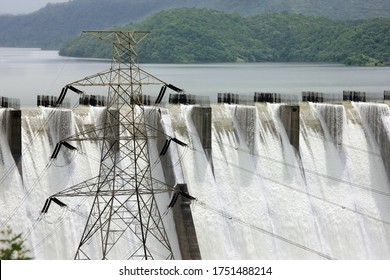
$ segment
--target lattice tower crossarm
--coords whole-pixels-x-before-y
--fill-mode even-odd
[[[142,88],[145,84],[162,84],[160,80],[141,70],[138,65],[137,60],[136,46],[149,32],[97,31],[86,32],[112,44],[113,48],[112,62],[109,70],[90,76],[70,84],[72,86],[108,86],[108,96],[105,125],[98,133],[102,143],[99,176],[78,184],[51,197],[69,197],[84,196],[92,198],[92,204],[88,219],[74,259],[116,259],[119,254],[126,259],[174,259],[173,252],[166,232],[158,205],[156,195],[173,190],[152,177],[148,146],[148,138],[153,128],[145,125],[145,113],[142,98]],[[84,140],[89,133],[80,133]],[[73,140],[81,140],[76,136]]]

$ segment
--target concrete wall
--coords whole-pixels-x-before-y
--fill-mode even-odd
[[[201,256],[196,234],[195,227],[190,206],[191,201],[180,196],[179,196],[173,208],[174,221],[180,248],[181,255],[183,260],[200,260]],[[170,186],[175,186],[181,191],[188,193],[187,184],[177,184],[176,177],[172,167],[176,165],[172,160],[172,149],[168,148],[167,152],[163,155],[160,155],[160,159],[165,179],[165,183]],[[209,127],[205,126],[203,128],[204,130],[202,135],[208,135],[208,129],[210,129],[209,136],[202,136],[205,141],[201,144],[211,149],[211,123]],[[203,122],[203,118],[211,120],[211,107],[209,111],[207,109],[204,117],[201,110],[197,110],[197,121]],[[162,151],[164,145],[167,139],[165,135],[161,137],[158,137],[157,146],[158,151]],[[158,130],[163,131],[162,123],[158,123]],[[209,138],[209,142],[205,140]],[[175,135],[169,135],[172,137]],[[172,142],[171,145],[175,145]]]
[[[207,158],[211,166],[213,172],[214,174],[214,169],[212,157],[212,107],[194,107],[192,113],[192,118],[195,125],[203,148]]]
[[[212,141],[211,137],[212,133],[211,129],[212,127],[212,111],[211,107],[194,107],[192,113],[192,117],[198,133],[200,139],[203,147],[203,149],[207,150],[212,148]]]
[[[11,152],[20,173],[22,176],[22,164],[21,160],[22,150],[22,128],[21,130],[22,122],[22,117],[21,119],[22,114],[21,110],[8,110],[7,113],[8,114],[7,119],[7,124],[8,140]]]
[[[282,105],[280,111],[280,117],[287,134],[291,144],[294,147],[299,151],[299,143],[300,121],[300,107],[297,105]]]
[[[192,213],[190,207],[191,201],[181,196],[180,195],[173,209],[175,219],[176,231],[179,239],[180,249],[183,260],[201,260],[201,256],[195,228],[193,221]],[[179,184],[176,186],[180,189],[178,190],[188,193],[187,184]]]

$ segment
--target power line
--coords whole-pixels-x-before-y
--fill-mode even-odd
[[[198,205],[199,205],[205,209],[216,213],[221,216],[229,219],[230,220],[255,230],[279,240],[309,252],[317,255],[323,258],[330,260],[335,260],[335,258],[331,257],[331,256],[316,250],[310,248],[301,244],[279,235],[260,227],[247,222],[224,211],[216,209],[216,208],[210,206],[205,203],[198,200],[197,199]]]
[[[51,165],[51,161],[52,162],[51,160],[45,167],[40,174],[37,179],[31,187],[27,192],[22,199],[3,223],[0,227],[0,230],[3,229],[14,216],[27,199],[29,196],[40,182],[40,181]]]
[[[235,168],[251,175],[255,175],[267,181],[271,182],[295,192],[301,193],[313,198],[330,204],[336,206],[344,211],[349,211],[354,213],[385,224],[390,225],[390,221],[386,221],[370,215],[364,213],[348,207],[344,205],[334,202],[308,192],[300,190],[289,185],[281,182],[273,178],[267,177],[257,172],[254,173],[253,170],[246,169],[239,165],[231,162],[227,162],[225,159],[219,158],[213,155],[213,161],[219,161],[227,164]],[[286,166],[299,169],[299,166],[292,165],[266,157],[264,157],[265,159],[276,162]],[[205,153],[202,151],[200,151],[194,148],[189,148],[192,150],[203,155]],[[350,182],[347,181],[343,181],[341,182],[349,186]],[[390,194],[383,193],[385,194],[378,193],[381,195],[385,195],[389,198]],[[362,188],[369,191],[373,191],[372,189],[368,188]],[[324,175],[319,173],[318,173],[317,176]],[[331,177],[327,179],[334,179]],[[354,187],[354,185],[351,186]],[[263,156],[258,156],[261,157]]]
[[[268,178],[260,174],[256,173],[256,175],[266,180],[270,181],[294,191],[302,193],[314,198],[325,202],[341,208],[355,213],[386,224],[390,224],[389,222],[381,220],[372,216],[370,216],[350,208],[345,207],[342,205],[322,198],[314,195],[291,187],[278,181],[271,178]],[[326,178],[330,180],[336,181],[355,187],[361,188],[367,191],[375,192],[381,195],[390,196],[390,194],[383,192],[370,188],[365,187],[359,184],[353,184],[349,181],[344,180],[340,178],[330,176],[308,169],[304,168],[305,172],[318,176]],[[256,154],[255,156],[266,159],[266,160],[271,161],[288,167],[301,169],[301,167],[293,164],[289,164],[285,162],[279,161],[272,158]],[[252,172],[249,170],[241,167],[237,165],[231,164],[233,163],[228,163],[228,164],[247,172]],[[238,148],[241,152],[245,152],[249,154],[249,152],[242,148]],[[204,154],[204,152],[199,150],[193,149],[195,151]],[[219,158],[214,157],[212,158],[219,160],[223,160]],[[231,147],[237,149],[231,145],[225,145]],[[279,236],[281,241],[284,237]],[[243,220],[237,222],[245,223]],[[222,211],[216,210],[222,214]],[[33,191],[31,190],[28,192],[30,193]],[[251,225],[255,228],[256,226]],[[190,134],[195,134],[194,132]],[[23,204],[23,200],[21,204]]]
[[[39,136],[39,132],[44,130],[47,125],[56,112],[58,112],[57,110],[53,108],[42,124],[38,129],[37,131],[26,145],[26,146],[23,150],[17,162],[13,162],[13,163],[6,171],[3,175],[0,180],[0,187],[4,182],[11,174],[17,167],[19,162],[22,161],[22,160],[25,155],[31,148],[34,143]],[[73,109],[77,107],[77,103],[73,108]]]
[[[235,147],[224,142],[224,146],[230,146],[231,148],[255,157],[261,158],[266,160],[272,162],[288,167],[295,169],[302,170],[306,173],[316,175],[316,176],[325,178],[329,180],[345,184],[354,187],[358,188],[381,195],[388,197],[390,197],[390,193],[385,192],[375,189],[369,187],[365,187],[364,185],[356,183],[332,176],[320,173],[304,167],[282,161],[266,156],[258,154],[253,154],[243,148]],[[246,170],[240,166],[230,163],[229,164],[241,170]],[[202,154],[205,153],[194,148],[190,148],[190,149]],[[224,162],[227,162],[222,159],[218,159]],[[213,154],[213,159],[216,158]],[[248,170],[247,170],[249,172],[253,172]],[[263,175],[257,174],[261,176]]]
[[[293,164],[286,163],[285,161],[280,161],[263,155],[250,153],[248,150],[242,148],[238,148],[234,146],[224,143],[225,148],[227,146],[235,150],[246,153],[251,156],[265,159],[265,160],[274,162],[283,166],[298,169],[302,169],[306,172],[313,175],[342,183],[352,187],[360,188],[361,189],[372,192],[389,197],[390,195],[389,193],[384,192],[355,183],[348,181],[332,176],[324,174]],[[257,172],[255,175],[263,179],[274,183],[295,192],[301,193],[313,198],[337,207],[340,209],[354,213],[384,224],[390,225],[390,222],[348,207],[339,203],[334,202],[321,197],[299,189],[292,187],[273,178],[267,177]],[[230,165],[240,170],[248,173],[254,175],[253,170],[249,170],[231,162],[228,162],[224,159],[218,158],[213,154],[213,161],[217,160]],[[347,146],[351,148],[351,149],[355,149],[361,152],[365,152],[379,157],[379,154],[354,147],[354,146],[343,144],[343,146]],[[204,150],[198,150],[193,147],[189,149],[201,154],[204,155]],[[197,132],[186,131],[192,137],[198,137]],[[169,128],[173,129],[172,125],[164,124]],[[330,142],[330,141],[321,137],[316,137]]]

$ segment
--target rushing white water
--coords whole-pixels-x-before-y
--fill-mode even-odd
[[[194,150],[183,161],[183,168],[191,193],[208,206],[193,204],[193,211],[202,257],[208,259],[313,259],[325,256],[343,259],[366,259],[389,258],[389,227],[390,189],[379,146],[370,139],[369,125],[362,124],[359,115],[353,107],[345,108],[339,105],[321,105],[301,106],[300,152],[296,151],[290,144],[278,115],[279,105],[258,106],[257,110],[253,107],[227,105],[213,107],[213,152],[214,176],[202,149],[189,113],[190,108],[183,106],[183,116],[187,121],[188,133],[177,133],[191,143]],[[333,112],[331,118],[328,111]]]
[[[381,142],[388,140],[390,123],[388,106],[382,104],[346,103],[342,105],[318,104],[301,104],[299,151],[291,145],[279,116],[280,105],[260,104],[253,106],[231,105],[213,105],[211,158],[203,149],[192,115],[192,106],[169,107],[158,112],[147,110],[148,124],[157,129],[150,131],[149,153],[154,176],[161,180],[168,176],[165,169],[170,169],[168,184],[187,183],[191,195],[197,198],[191,206],[202,259],[388,259],[390,255],[390,190],[384,157],[389,147]],[[85,107],[74,112],[67,110],[60,111],[42,108],[23,110],[23,183],[7,145],[6,126],[0,127],[1,185],[0,189],[1,225],[10,225],[15,232],[23,232],[35,259],[73,259],[89,210],[88,202],[78,197],[73,204],[73,212],[56,208],[45,216],[44,221],[36,221],[46,198],[55,193],[99,174],[100,145],[98,141],[78,142],[78,152],[62,150],[57,160],[48,166],[56,142],[72,134],[102,125],[104,109]],[[162,169],[158,142],[161,131],[186,143],[188,147],[172,144],[169,149],[170,165]],[[164,220],[175,256],[180,258],[172,216],[170,212]],[[5,123],[5,110],[0,110],[0,119]],[[158,200],[162,209],[169,198]]]

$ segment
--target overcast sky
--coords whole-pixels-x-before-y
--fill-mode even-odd
[[[18,14],[29,13],[37,10],[43,7],[48,3],[68,2],[68,0],[0,0],[0,14]]]

